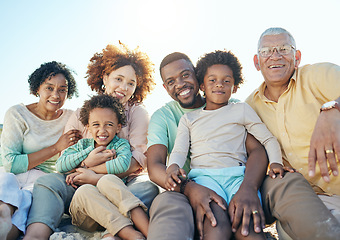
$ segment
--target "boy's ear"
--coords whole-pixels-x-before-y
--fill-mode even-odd
[[[117,126],[117,130],[116,134],[118,134],[121,130],[122,126],[123,125],[119,123]]]
[[[238,88],[238,86],[233,86],[233,88],[232,93],[236,93]]]
[[[204,92],[205,90],[203,82],[200,86],[200,90]]]

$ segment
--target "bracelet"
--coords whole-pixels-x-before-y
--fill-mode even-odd
[[[185,186],[186,188],[187,183],[192,182],[194,182],[194,180],[190,179],[184,179],[181,184],[180,187],[180,193],[184,194]]]

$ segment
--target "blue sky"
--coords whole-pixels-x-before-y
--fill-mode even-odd
[[[75,109],[81,106],[83,101],[92,93],[86,83],[85,77],[87,64],[94,53],[102,50],[108,44],[118,44],[119,39],[131,48],[139,47],[148,54],[155,65],[155,77],[157,86],[153,93],[146,99],[145,104],[150,114],[170,100],[163,88],[158,69],[161,59],[170,52],[179,51],[187,53],[194,63],[205,53],[221,49],[232,50],[242,63],[246,82],[233,97],[243,100],[262,82],[262,75],[254,68],[252,60],[256,50],[258,37],[266,28],[276,26],[284,27],[294,35],[298,47],[302,52],[302,65],[326,61],[340,64],[340,33],[339,29],[340,17],[340,0],[325,0],[321,1],[311,0],[289,0],[278,2],[265,0],[261,1],[193,0],[166,1],[158,0],[60,0],[56,1],[26,0],[0,0],[0,47],[1,61],[0,123],[2,123],[6,111],[10,106],[20,103],[28,104],[38,101],[35,97],[29,94],[27,78],[42,63],[54,60],[63,62],[76,72],[75,76],[81,97],[66,101],[65,108]]]

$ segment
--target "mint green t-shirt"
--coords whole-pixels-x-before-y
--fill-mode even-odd
[[[167,103],[161,108],[156,111],[152,116],[149,124],[148,133],[148,148],[153,145],[157,144],[161,144],[167,146],[168,156],[169,156],[174,146],[175,140],[177,133],[177,129],[180,118],[186,113],[201,108],[191,109],[186,109],[181,107],[179,103],[175,101],[170,101],[172,102]],[[183,169],[188,173],[190,169],[190,160],[189,155]]]

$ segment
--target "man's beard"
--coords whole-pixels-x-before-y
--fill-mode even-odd
[[[179,100],[180,101],[178,101],[181,107],[184,108],[190,108],[194,106],[196,101],[196,96],[195,96],[192,101],[184,103]]]

